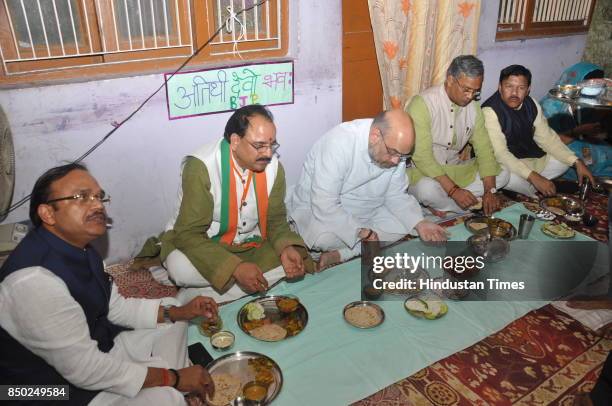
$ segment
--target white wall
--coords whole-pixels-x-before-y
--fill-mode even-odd
[[[512,64],[520,64],[526,66],[532,73],[532,80],[531,95],[535,98],[540,100],[559,78],[563,70],[581,60],[586,42],[586,35],[574,35],[562,37],[495,42],[496,24],[499,2],[491,0],[486,0],[482,2],[479,34],[478,39],[478,57],[483,61],[485,68],[485,77],[482,91],[483,101],[497,90],[500,69]]]
[[[220,138],[230,113],[226,113],[171,121],[167,119],[165,95],[162,91],[139,113],[85,161],[96,178],[112,197],[109,213],[115,223],[101,247],[109,263],[128,258],[137,252],[145,239],[162,231],[175,205],[175,196],[179,181],[179,164],[182,157],[202,144]],[[16,152],[16,186],[13,202],[29,194],[36,178],[48,168],[78,157],[112,128],[110,122],[121,120],[163,82],[162,74],[62,85],[0,91],[0,102],[7,114],[13,133]],[[290,2],[290,55],[295,61],[295,104],[271,107],[276,119],[281,158],[285,166],[289,185],[296,181],[305,155],[312,143],[341,120],[341,1],[300,0]],[[10,215],[4,223],[19,221],[27,218],[27,204]]]
[[[203,144],[220,137],[229,113],[171,121],[167,117],[164,92],[160,92],[144,109],[85,161],[101,184],[114,197],[109,212],[115,223],[102,247],[109,263],[129,257],[137,252],[145,238],[161,231],[174,208],[181,157]],[[6,111],[13,131],[16,150],[17,182],[13,202],[28,194],[36,178],[46,169],[77,157],[99,140],[111,127],[110,122],[121,120],[162,82],[162,74],[63,85],[0,91],[0,103]],[[286,168],[288,185],[296,181],[305,155],[313,141],[341,120],[341,1],[300,0],[291,2],[290,27],[290,57],[295,58],[295,104],[272,107],[278,129],[278,140],[281,144],[281,159]],[[498,1],[483,1],[479,38],[479,55],[483,60],[486,68],[483,96],[488,97],[495,90],[500,69],[512,63],[522,63],[532,70],[534,77],[532,92],[539,99],[559,76],[563,69],[580,60],[586,37],[582,35],[558,38],[494,43]],[[8,223],[27,219],[27,205],[13,212],[4,222]]]

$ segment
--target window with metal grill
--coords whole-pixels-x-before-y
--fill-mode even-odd
[[[177,66],[177,62],[189,56],[212,36],[218,28],[223,27],[222,32],[193,60],[192,67],[216,61],[238,59],[255,59],[285,55],[287,48],[287,0],[27,0],[0,0],[0,57],[2,64],[0,84],[62,80],[95,75],[134,74],[158,71]],[[249,8],[246,12],[236,15],[238,11]]]
[[[596,0],[500,0],[497,26],[496,41],[567,35],[588,32]]]

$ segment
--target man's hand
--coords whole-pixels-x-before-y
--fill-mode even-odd
[[[545,196],[552,196],[556,194],[556,188],[553,182],[540,175],[538,172],[532,171],[527,179],[537,190]]]
[[[421,240],[426,241],[439,242],[447,240],[448,236],[444,228],[434,223],[427,220],[421,220],[415,227],[416,230]]]
[[[478,203],[477,199],[469,190],[459,188],[454,191],[450,197],[464,210]]]
[[[212,398],[214,395],[214,384],[207,370],[200,365],[193,365],[193,366],[181,369],[176,372],[179,374],[179,384],[177,387],[178,391],[189,393],[194,393],[198,395],[202,401],[206,402],[206,397]]]
[[[216,302],[212,298],[203,296],[198,296],[183,306],[171,308],[170,313],[170,318],[174,321],[187,320],[191,320],[197,317],[203,316],[204,317],[211,320],[216,320],[218,315],[218,307]]]
[[[575,168],[577,173],[578,183],[580,185],[582,185],[584,177],[587,177],[592,185],[595,185],[595,181],[593,176],[589,169],[588,168],[581,159],[577,159],[575,163]]]
[[[482,201],[483,205],[483,210],[485,215],[489,216],[493,213],[501,208],[501,201],[498,196],[494,193],[488,191],[484,193]]]
[[[299,252],[292,246],[286,246],[281,253],[280,258],[281,263],[285,272],[286,278],[291,279],[298,278],[304,275],[304,264],[303,259]]]
[[[379,241],[377,233],[373,230],[368,228],[361,228],[359,231],[358,236],[359,240],[364,241]]]
[[[268,284],[262,272],[256,264],[247,262],[241,262],[236,268],[233,274],[233,276],[241,288],[247,293],[260,292],[265,292],[268,288]]]

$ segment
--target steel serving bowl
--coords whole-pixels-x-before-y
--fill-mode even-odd
[[[558,85],[557,88],[560,93],[564,96],[569,98],[573,98],[574,97],[579,93],[580,89],[578,86],[574,85],[566,84],[568,85]]]

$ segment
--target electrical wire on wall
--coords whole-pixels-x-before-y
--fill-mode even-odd
[[[230,33],[230,21],[237,18],[241,14],[254,8],[262,5],[269,0],[262,0],[237,12],[233,12],[228,8],[230,14],[226,20],[210,37],[207,41],[203,44],[178,67],[172,74],[167,76],[162,84],[151,94],[132,112],[121,121],[113,124],[113,128],[101,139],[88,150],[72,162],[77,163],[81,162],[105,142],[118,130],[127,122],[131,119],[158,93],[165,87],[169,80],[173,77],[192,61],[203,49],[211,43],[224,28]],[[6,217],[10,213],[18,208],[30,200],[31,195],[27,195],[11,206],[3,213],[0,213],[0,218]],[[237,40],[234,44],[234,51],[237,52]],[[244,29],[240,23],[241,29],[241,37]]]

